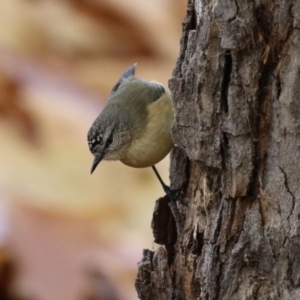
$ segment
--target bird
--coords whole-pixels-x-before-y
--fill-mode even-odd
[[[153,170],[164,190],[171,200],[176,200],[171,188],[164,183],[155,166],[160,161],[170,152],[174,145],[171,135],[171,129],[174,119],[174,115],[171,95],[168,89],[158,82],[135,77],[137,62],[127,69],[121,76],[118,81],[113,87],[108,99],[107,103],[102,111],[95,120],[88,132],[87,138],[89,148],[94,157],[91,171],[91,175],[102,160],[119,160],[126,165],[135,168],[141,168],[152,167]]]

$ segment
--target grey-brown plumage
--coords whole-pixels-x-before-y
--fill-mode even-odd
[[[161,84],[153,81],[149,81],[134,77],[135,73],[136,63],[126,70],[112,90],[107,103],[103,110],[94,122],[88,133],[88,144],[91,151],[94,156],[94,160],[91,172],[93,172],[101,160],[120,160],[125,164],[133,167],[140,168],[152,166],[164,158],[169,152],[173,146],[170,131],[173,120],[173,112],[170,94]]]

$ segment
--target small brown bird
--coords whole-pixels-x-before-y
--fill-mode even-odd
[[[169,91],[163,87],[163,85],[154,81],[149,81],[135,77],[136,64],[127,69],[113,88],[110,95],[106,106],[94,122],[88,133],[88,143],[90,150],[94,156],[94,161],[91,170],[92,174],[101,160],[119,160],[129,166],[137,168],[152,167],[159,180],[168,196],[172,198],[170,188],[163,182],[154,165],[163,159],[170,151],[174,145],[170,132],[173,121],[173,110],[171,97]]]

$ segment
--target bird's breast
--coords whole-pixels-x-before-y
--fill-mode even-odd
[[[139,168],[148,167],[154,165],[160,161],[169,153],[173,146],[173,142],[170,131],[173,123],[173,110],[170,96],[167,92],[159,99],[148,106],[147,113],[147,120],[145,128],[136,139],[133,139],[131,143],[120,159],[123,163],[129,166]]]

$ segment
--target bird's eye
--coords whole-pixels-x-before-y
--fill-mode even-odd
[[[111,136],[109,136],[107,140],[107,144],[110,145],[113,141],[113,137]]]

